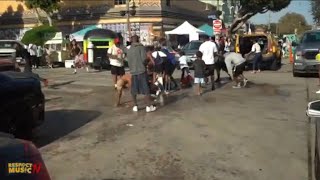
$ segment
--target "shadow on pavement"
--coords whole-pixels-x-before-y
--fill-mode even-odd
[[[81,127],[100,116],[101,112],[96,111],[74,110],[55,110],[53,111],[47,111],[45,120],[43,124],[35,130],[35,137],[33,141],[37,146],[37,147],[41,147],[46,145],[64,136]]]
[[[48,86],[48,88],[54,89],[58,89],[59,86],[62,86],[70,84],[76,81],[68,81],[66,82],[53,84]]]

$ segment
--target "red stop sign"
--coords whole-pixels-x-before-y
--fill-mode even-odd
[[[214,20],[213,23],[213,27],[215,30],[219,30],[222,29],[222,21],[220,20]]]

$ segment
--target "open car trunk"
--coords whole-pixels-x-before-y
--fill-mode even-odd
[[[260,44],[261,49],[262,53],[263,54],[267,53],[268,47],[268,41],[267,36],[262,35],[260,36],[243,36],[239,38],[239,46],[240,52],[245,58],[245,54],[247,54],[251,51],[253,43],[254,40],[257,39],[259,44]],[[251,56],[246,57],[247,61],[251,61],[253,59],[253,55],[249,55]]]

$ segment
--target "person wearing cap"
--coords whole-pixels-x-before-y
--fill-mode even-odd
[[[117,83],[118,77],[120,78],[125,74],[124,63],[124,52],[121,46],[121,43],[119,38],[114,39],[114,43],[111,48],[108,49],[108,53],[110,61],[112,78],[113,79],[114,87],[117,88]]]

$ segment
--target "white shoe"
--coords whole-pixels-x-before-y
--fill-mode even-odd
[[[241,88],[241,86],[232,86],[232,88],[237,89]]]
[[[160,96],[159,95],[161,92],[162,91],[158,90],[157,89],[156,96]]]
[[[86,71],[89,72],[89,68],[87,67],[86,66]]]
[[[133,109],[134,112],[138,112],[138,106],[134,106]]]
[[[320,94],[320,90],[319,90],[315,93]]]
[[[147,106],[146,108],[146,112],[152,112],[156,110],[156,107],[152,105],[151,106]]]
[[[245,79],[243,81],[243,87],[246,87],[248,81],[249,80]]]

